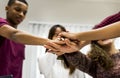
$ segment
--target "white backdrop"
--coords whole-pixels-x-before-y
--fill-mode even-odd
[[[44,54],[45,50],[45,48],[41,46],[26,46],[26,58],[24,62],[23,73],[23,78],[42,78],[38,69],[38,62],[37,60],[40,55]],[[47,38],[48,34],[48,32],[51,27],[52,26],[56,24],[58,24],[60,23],[52,23],[36,22],[32,21],[30,22],[29,23],[29,32],[32,34],[42,37]],[[68,31],[73,32],[80,32],[84,31],[91,30],[94,25],[88,25],[72,24],[61,24],[59,25],[63,25]],[[89,45],[85,47],[86,48],[81,49],[84,54],[86,54],[86,53],[89,49]],[[120,44],[118,44],[120,41],[118,38],[116,42],[115,40],[115,43],[117,48],[120,47]],[[86,77],[86,78],[90,78],[88,77],[90,76]]]

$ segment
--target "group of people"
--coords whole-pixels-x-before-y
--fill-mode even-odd
[[[6,13],[6,19],[2,18],[0,18],[0,76],[7,75],[13,75],[13,78],[22,78],[22,71],[23,61],[25,57],[24,52],[25,54],[25,45],[40,45],[45,47],[48,54],[51,53],[58,55],[58,58],[55,57],[57,56],[52,56],[55,60],[51,61],[51,65],[55,64],[56,58],[62,60],[61,61],[61,66],[64,66],[64,68],[69,68],[70,70],[70,74],[75,72],[76,69],[78,69],[89,74],[90,75],[94,78],[119,78],[120,76],[120,52],[114,46],[113,42],[113,38],[119,37],[120,35],[120,12],[117,13],[110,16],[106,18],[99,24],[94,27],[93,30],[87,31],[86,32],[74,33],[66,32],[66,30],[64,29],[51,30],[51,33],[54,33],[49,35],[48,39],[40,37],[35,36],[20,30],[16,28],[25,18],[26,14],[28,10],[28,3],[24,0],[9,0],[7,6],[5,7]],[[90,43],[91,45],[91,49],[86,56],[79,51],[82,47]],[[46,78],[51,74],[51,70],[55,69],[50,67],[48,72],[47,70],[47,76],[46,71],[43,70],[43,72],[46,76]],[[55,74],[55,70],[54,72],[52,74]],[[52,75],[51,78],[53,78]],[[58,78],[59,77],[55,76],[56,77]]]
[[[67,39],[63,40],[66,42],[66,45],[61,45],[53,43],[50,43],[44,46],[49,49],[51,50],[49,51],[58,55],[58,56],[63,55],[64,55],[67,61],[72,65],[78,69],[84,72],[89,74],[90,75],[94,78],[119,78],[120,76],[120,54],[119,49],[116,49],[114,43],[114,37],[119,37],[119,29],[120,27],[118,27],[120,23],[120,12],[119,12],[110,16],[109,16],[103,20],[103,21],[99,23],[101,24],[95,25],[94,29],[86,32],[75,33],[63,32],[62,32],[58,35]],[[91,43],[91,49],[88,53],[87,55],[81,53],[79,50],[86,45],[88,44]],[[77,43],[75,42],[76,40],[77,42]]]

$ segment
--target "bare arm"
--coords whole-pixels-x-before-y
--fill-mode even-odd
[[[62,36],[75,40],[77,39],[82,40],[95,40],[108,39],[118,37],[120,36],[120,21],[115,23],[105,26],[107,27],[104,27],[97,29],[92,30],[84,32],[76,33],[70,33],[68,32],[69,33],[64,32],[59,35]]]
[[[109,25],[108,26],[97,29],[86,32],[80,33],[77,34],[77,38],[79,38],[81,40],[96,40],[100,39],[98,40],[103,39],[108,39],[118,37],[120,36],[120,21]]]
[[[50,42],[50,40],[35,36],[29,34],[25,32],[19,30],[7,25],[3,25],[5,26],[0,27],[0,35],[4,37],[14,41],[17,42],[24,44],[35,45],[43,45],[47,43],[49,40]]]

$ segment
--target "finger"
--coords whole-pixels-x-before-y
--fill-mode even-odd
[[[52,50],[48,50],[49,53],[56,54],[56,56],[58,51],[56,51],[56,52]]]
[[[67,46],[71,46],[70,40],[69,39],[65,39],[66,44]]]
[[[51,50],[50,49],[50,53],[56,54],[58,56],[63,55],[63,52],[57,51],[56,52]]]
[[[69,37],[68,34],[69,36],[68,32],[61,32],[59,35],[59,36],[64,37]]]
[[[69,40],[70,39],[65,39],[66,45],[70,46],[73,45],[74,45],[75,47],[76,43]]]
[[[59,51],[55,53],[57,54],[55,55],[60,56],[64,54],[64,53]]]
[[[45,48],[49,49],[49,51],[59,51],[57,49],[53,47],[48,45],[44,45]]]
[[[64,54],[56,53],[57,56],[60,56]]]
[[[49,43],[48,45],[54,48],[59,51],[59,50],[61,46],[61,45],[54,43]],[[64,43],[65,43],[65,42],[64,41]]]
[[[65,44],[65,42],[63,41],[55,41],[54,43],[58,44],[59,45]]]

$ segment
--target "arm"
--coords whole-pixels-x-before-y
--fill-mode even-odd
[[[75,44],[68,42],[66,43],[68,44],[63,46],[52,43],[51,43],[47,45],[44,46],[48,49],[49,49],[53,50],[50,52],[57,54],[58,55],[62,55],[63,53],[67,61],[68,62],[73,66],[74,66],[80,70],[87,73],[92,76],[95,77],[96,71],[97,66],[95,62],[94,62],[89,58],[85,55],[78,51],[79,50],[75,49],[79,47],[75,46]],[[75,52],[72,52],[73,51]],[[65,53],[67,54],[64,54]]]
[[[73,52],[79,51],[79,50],[91,42],[90,41],[79,41],[79,42],[76,42],[74,41],[72,42],[72,41],[70,41],[69,39],[66,39],[64,40],[65,43],[64,45],[62,45],[56,42],[53,43],[48,43],[46,45],[44,45],[45,48],[50,49],[48,51],[57,54],[59,56],[65,53],[72,53]],[[66,45],[65,45],[66,44]]]
[[[78,69],[91,75],[94,76],[96,72],[96,67],[97,69],[96,64],[97,63],[92,62],[92,60],[85,55],[78,51],[79,49],[80,48],[76,45],[80,45],[73,42],[69,41],[71,40],[66,39],[65,41],[66,43],[67,44],[62,46],[57,44],[51,43],[45,46],[47,49],[51,49],[52,51],[52,53],[54,53],[58,55],[62,55],[63,53],[66,59],[71,65],[72,65],[78,68]],[[65,53],[66,53],[65,55],[64,53]],[[92,70],[93,69],[95,70]]]
[[[10,26],[5,24],[6,25],[1,26],[0,29],[0,36],[2,36],[9,39],[19,43],[33,45],[43,45],[50,41],[50,40],[35,36],[31,35],[27,33],[14,28]]]
[[[80,52],[73,52],[75,53],[64,54],[65,57],[69,63],[77,68],[82,71],[89,74],[90,75],[94,77],[95,77],[96,73],[97,66],[96,63],[95,63],[89,58],[85,55]]]
[[[85,32],[75,33],[64,32],[59,35],[62,36],[72,39],[73,40],[79,39],[77,40],[95,40],[108,39],[118,37],[120,36],[120,21],[117,22],[109,25],[108,25],[105,27],[103,27],[101,28],[88,31]]]
[[[85,32],[79,33],[76,34],[77,39],[82,40],[95,40],[108,39],[118,37],[120,36],[120,21],[115,23],[105,26],[107,27],[104,27],[97,29]]]

